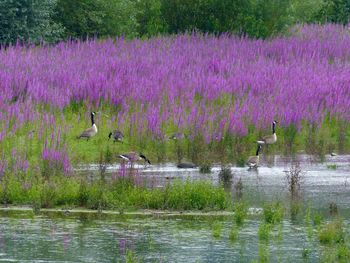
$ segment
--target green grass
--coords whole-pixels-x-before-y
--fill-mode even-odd
[[[212,226],[212,234],[214,238],[219,239],[221,235],[222,231],[222,223],[217,221],[213,223]]]
[[[32,182],[29,187],[25,185],[21,179],[13,176],[6,176],[0,186],[0,201],[2,204],[25,205],[47,208],[63,206],[78,207],[84,207],[92,209],[115,209],[121,211],[125,209],[159,209],[182,210],[225,210],[231,206],[231,198],[224,190],[221,186],[214,186],[211,182],[201,181],[187,182],[176,181],[162,189],[150,189],[143,186],[136,186],[134,182],[134,178],[123,178],[115,180],[111,182],[104,182],[100,180],[91,183],[82,178],[58,176],[52,177],[49,181],[43,180],[39,177],[31,178]]]
[[[240,202],[236,202],[234,205],[234,220],[237,226],[241,226],[243,225],[246,218],[248,214],[248,208],[247,204],[242,201]]]
[[[259,240],[264,241],[269,241],[271,233],[272,227],[272,225],[268,223],[263,223],[265,222],[261,223],[258,230],[258,234]]]
[[[334,244],[341,244],[345,242],[345,233],[343,227],[343,223],[341,219],[338,218],[322,226],[320,230],[319,229],[318,237],[321,244],[327,244],[325,245]]]
[[[239,232],[237,227],[234,225],[233,224],[230,230],[229,237],[229,238],[231,242],[233,242],[237,241]]]
[[[334,170],[338,169],[337,168],[337,165],[335,164],[328,164],[327,167],[327,169]]]
[[[14,147],[19,152],[25,153],[32,167],[36,167],[40,162],[42,149],[46,138],[50,138],[53,131],[59,126],[63,128],[61,136],[61,145],[66,144],[68,149],[69,156],[72,164],[98,162],[100,153],[109,150],[111,154],[111,162],[116,162],[118,154],[130,151],[141,151],[149,157],[152,163],[171,161],[177,162],[182,159],[187,159],[203,165],[203,172],[208,172],[208,164],[220,161],[222,164],[233,163],[243,166],[247,156],[254,154],[256,140],[269,131],[261,131],[249,126],[247,135],[243,137],[225,134],[223,141],[214,141],[207,145],[201,135],[197,134],[192,142],[187,138],[179,141],[153,139],[145,128],[139,134],[136,127],[126,120],[123,127],[118,127],[115,121],[113,124],[110,118],[118,113],[118,109],[103,102],[100,107],[94,110],[102,112],[96,115],[96,123],[98,127],[98,134],[88,141],[75,139],[82,131],[91,125],[87,107],[82,104],[74,104],[64,109],[62,113],[57,110],[51,109],[56,125],[43,128],[42,137],[38,138],[39,131],[43,120],[39,119],[35,122],[26,124],[16,131],[15,135],[0,142],[0,151],[9,158]],[[277,127],[278,143],[270,149],[272,153],[284,153],[288,154],[303,150],[320,158],[333,150],[350,151],[350,126],[333,118],[327,117],[319,128],[314,127],[304,122],[300,131],[294,127]],[[108,133],[115,128],[121,129],[125,135],[125,143],[114,143],[108,140]],[[168,134],[178,131],[175,125],[169,122],[163,125],[162,132]],[[37,111],[43,113],[48,110],[43,106],[37,106]],[[34,129],[33,137],[28,139],[28,134]],[[137,104],[131,111],[137,111]],[[184,133],[192,133],[185,129]],[[344,133],[345,137],[339,135]],[[344,137],[345,141],[340,140]]]
[[[263,215],[265,223],[270,224],[277,224],[282,222],[284,214],[284,209],[281,202],[271,202],[273,203],[268,203],[263,206]]]

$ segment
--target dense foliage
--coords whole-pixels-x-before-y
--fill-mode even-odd
[[[145,0],[141,1],[131,0],[47,0],[43,1],[31,0],[0,0],[0,40],[1,44],[15,43],[17,39],[37,43],[41,41],[54,42],[60,39],[76,38],[125,36],[129,38],[186,32],[193,31],[216,33],[230,32],[240,35],[246,35],[256,38],[264,38],[284,32],[295,23],[325,23],[330,22],[346,24],[349,20],[350,0],[344,0],[247,0],[158,0]]]
[[[63,29],[61,25],[53,21],[52,18],[53,13],[56,6],[56,0],[15,0],[17,1],[9,0],[0,0],[0,44],[7,45],[11,43],[16,43],[16,41],[37,43],[44,41],[53,42],[59,40],[63,35]]]

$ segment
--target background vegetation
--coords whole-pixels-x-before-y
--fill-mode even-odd
[[[255,38],[264,38],[281,33],[295,23],[327,23],[331,22],[344,24],[348,23],[350,11],[350,0],[197,0],[61,0],[0,0],[0,43],[4,45],[13,44],[17,41],[36,43],[45,42],[52,43],[70,38],[105,37],[123,36],[128,38],[139,37],[147,37],[159,34],[170,34],[194,30],[204,32],[215,33],[230,32]]]

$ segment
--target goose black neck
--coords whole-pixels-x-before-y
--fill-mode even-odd
[[[274,121],[272,125],[272,131],[274,135],[275,133],[275,127],[276,123]]]
[[[260,147],[259,145],[256,152],[256,156],[258,156],[259,155]]]
[[[91,121],[93,126],[95,124],[94,119],[94,115],[95,114],[91,113]]]
[[[142,154],[140,154],[138,155],[148,163],[151,164],[151,163],[148,158],[144,155]]]

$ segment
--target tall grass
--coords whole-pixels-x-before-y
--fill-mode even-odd
[[[177,181],[172,184],[168,184],[164,189],[149,189],[141,184],[136,183],[136,177],[128,177],[118,178],[110,182],[99,181],[88,182],[84,179],[71,177],[60,176],[52,177],[50,181],[43,180],[39,177],[34,179],[36,182],[28,185],[18,178],[13,176],[6,176],[0,186],[0,203],[10,205],[34,205],[47,208],[60,206],[71,207],[83,207],[93,209],[117,209],[122,210],[126,208],[133,209],[137,208],[150,209],[193,210],[223,210],[231,207],[231,199],[222,187],[217,187],[208,182],[203,181],[197,182],[186,181],[186,182]]]

